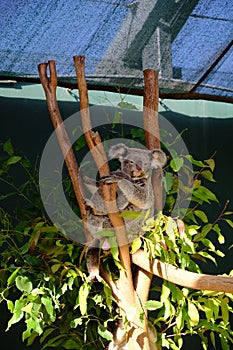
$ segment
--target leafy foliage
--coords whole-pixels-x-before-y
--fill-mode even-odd
[[[12,196],[23,199],[24,205],[18,207],[12,216],[0,209],[1,230],[0,235],[0,302],[6,302],[11,316],[9,320],[7,330],[19,322],[24,322],[25,328],[21,338],[30,346],[35,339],[39,338],[42,350],[48,348],[85,349],[104,348],[112,338],[112,332],[118,319],[117,306],[110,289],[105,282],[89,283],[87,279],[84,248],[66,237],[46,218],[40,199],[36,170],[25,157],[15,151],[9,140],[2,144],[4,155],[1,159],[0,180],[6,184],[10,190],[0,198],[2,200]],[[199,273],[201,272],[200,264],[208,260],[216,264],[216,257],[224,257],[223,253],[214,246],[211,237],[213,233],[217,235],[219,244],[224,244],[224,236],[221,231],[221,221],[226,222],[232,229],[231,212],[227,211],[227,204],[214,222],[210,222],[202,205],[218,201],[214,193],[207,188],[205,183],[214,182],[213,172],[215,167],[214,158],[203,161],[194,160],[192,156],[171,151],[172,142],[163,146],[170,148],[169,161],[165,171],[163,180],[166,197],[164,213],[159,213],[155,218],[145,219],[144,236],[136,238],[132,243],[131,254],[142,248],[149,259],[157,258],[180,268]],[[184,335],[199,335],[204,350],[207,350],[210,341],[214,347],[218,337],[224,350],[228,350],[233,340],[233,335],[229,321],[229,315],[232,311],[231,303],[233,295],[206,291],[196,291],[180,287],[166,281],[160,281],[152,288],[156,298],[147,301],[144,306],[149,312],[150,318],[158,332],[158,340],[162,347],[175,350],[182,348]],[[111,254],[104,254],[101,259],[107,271],[111,271],[111,265],[119,266],[117,249]],[[12,168],[18,166],[23,169],[28,178],[23,185],[17,186],[12,175]],[[144,136],[141,129],[132,129],[130,137],[141,141]],[[72,195],[72,186],[67,178],[64,182],[66,192]],[[189,187],[179,178],[178,173],[182,167]],[[83,138],[76,146],[78,150],[85,145]],[[112,129],[121,116],[116,114]],[[191,201],[192,205],[187,211],[186,203]],[[136,213],[127,213],[133,217]]]

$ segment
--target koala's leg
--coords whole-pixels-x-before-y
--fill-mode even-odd
[[[94,239],[89,245],[86,252],[86,259],[87,269],[89,274],[88,279],[90,281],[92,281],[96,279],[101,282],[101,278],[99,272],[99,267],[100,249],[99,244],[100,246],[100,240],[98,239]]]

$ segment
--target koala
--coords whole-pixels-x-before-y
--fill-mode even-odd
[[[109,151],[109,156],[112,160],[114,158],[119,160],[121,164],[121,169],[110,173],[111,174],[102,178],[100,182],[107,183],[117,183],[117,205],[120,212],[130,211],[144,213],[150,210],[150,215],[154,214],[154,197],[152,183],[152,169],[162,168],[166,162],[166,155],[159,149],[147,150],[136,148],[130,148],[121,143],[111,147]],[[105,229],[111,229],[112,225],[108,217],[101,191],[99,184],[85,176],[84,183],[92,194],[91,198],[86,200],[87,216],[87,226],[91,235],[94,239],[88,247],[87,256],[91,249],[97,246],[101,242],[101,237],[98,237],[98,232]],[[141,228],[144,219],[143,215],[136,220],[129,217],[123,217],[127,232],[128,238],[130,244],[134,239],[142,234]],[[102,249],[110,249],[107,238],[102,243]],[[88,271],[92,264],[87,259]]]

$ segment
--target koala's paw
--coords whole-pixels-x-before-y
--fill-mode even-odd
[[[99,282],[103,281],[102,280],[102,278],[99,273],[99,269],[97,267],[93,268],[90,272],[89,270],[88,282],[92,282],[96,280]]]
[[[105,184],[110,184],[114,183],[118,181],[118,178],[111,175],[107,176],[105,176],[101,178],[101,182]]]
[[[110,183],[108,184],[118,182],[120,180],[124,179],[131,180],[130,176],[125,173],[122,171],[113,171],[115,172],[111,172],[111,174],[107,176],[105,176],[101,178],[101,182],[106,183]]]

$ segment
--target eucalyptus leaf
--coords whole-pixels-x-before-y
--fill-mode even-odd
[[[145,302],[144,305],[145,308],[150,311],[159,309],[163,307],[163,303],[159,301],[155,300],[149,300]]]
[[[15,282],[17,287],[21,292],[25,292],[30,293],[32,291],[33,287],[33,286],[31,282],[28,277],[24,276],[17,276]]]
[[[199,321],[199,313],[195,305],[190,301],[188,301],[188,317],[189,315],[191,325],[194,326],[198,325]]]
[[[12,165],[17,163],[23,158],[20,156],[11,156],[7,161],[7,165]]]

